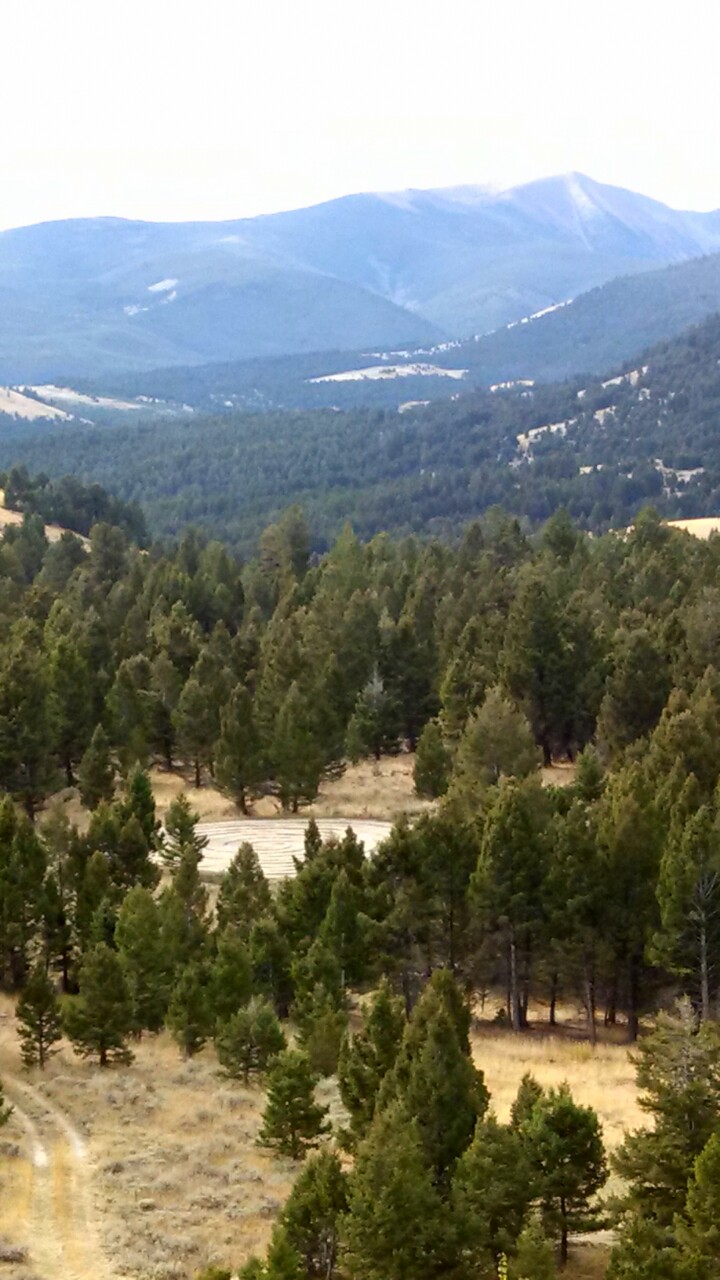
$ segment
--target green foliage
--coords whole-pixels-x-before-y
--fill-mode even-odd
[[[171,986],[171,973],[168,953],[163,935],[161,911],[151,892],[141,885],[136,885],[128,891],[119,910],[115,930],[115,940],[132,1006],[133,1031],[138,1035],[144,1031],[157,1032],[162,1028],[167,1010]]]
[[[218,924],[221,929],[231,926],[245,936],[249,936],[254,923],[270,913],[272,900],[269,886],[252,845],[243,843],[225,871],[221,880],[216,907]]]
[[[568,1254],[568,1239],[570,1232],[590,1229],[593,1222],[593,1199],[606,1182],[608,1173],[600,1126],[595,1112],[574,1102],[567,1085],[552,1089],[538,1099],[521,1131],[531,1159],[531,1166],[537,1179],[544,1220],[548,1229],[560,1239],[561,1260],[565,1264]]]
[[[555,1262],[555,1248],[545,1236],[539,1222],[533,1221],[521,1232],[516,1242],[515,1255],[510,1262],[508,1272],[509,1280],[555,1280],[557,1273]]]
[[[217,1020],[226,1021],[242,1007],[250,998],[253,988],[252,968],[246,943],[241,934],[231,928],[227,928],[217,936],[217,948],[210,972],[208,995],[213,1015]]]
[[[127,1047],[127,1040],[133,1028],[133,1015],[132,1004],[119,956],[101,941],[84,955],[79,974],[79,995],[66,1000],[62,1016],[63,1029],[78,1053],[85,1057],[97,1055],[100,1067],[106,1067],[112,1062],[128,1063],[132,1056]]]
[[[341,1044],[338,1065],[338,1082],[343,1103],[349,1113],[351,1129],[350,1136],[351,1143],[365,1135],[372,1119],[378,1094],[383,1080],[394,1065],[400,1048],[406,1022],[402,1002],[393,996],[386,980],[381,983],[366,1014],[363,1028],[351,1037],[346,1033]]]
[[[324,1150],[310,1157],[301,1171],[282,1211],[280,1221],[288,1240],[301,1257],[305,1275],[320,1280],[332,1280],[337,1268],[340,1239],[343,1220],[348,1208],[348,1179],[335,1152]]]
[[[62,1031],[59,1004],[54,987],[43,964],[35,964],[17,1004],[16,1013],[23,1065],[28,1068],[36,1066],[43,1070],[53,1051],[53,1046],[61,1039]]]
[[[219,785],[229,792],[243,813],[247,812],[248,796],[262,780],[262,764],[260,756],[260,737],[254,720],[252,699],[248,690],[239,685],[233,692],[229,702],[221,715],[221,731],[216,750],[217,759],[216,774]]]
[[[181,973],[172,989],[166,1020],[166,1024],[185,1058],[190,1058],[200,1051],[213,1032],[213,1012],[208,989],[208,975],[206,967],[202,963],[192,962]]]
[[[359,1148],[350,1181],[349,1208],[344,1227],[345,1255],[350,1276],[369,1280],[426,1280],[444,1275],[451,1249],[450,1230],[447,1211],[425,1162],[423,1146],[415,1121],[407,1115],[399,1102],[376,1116],[366,1139]]]
[[[455,768],[456,786],[474,795],[498,781],[501,776],[526,777],[537,769],[538,755],[530,726],[526,718],[498,688],[492,688],[488,692],[482,705],[468,722],[459,743]]]
[[[418,740],[413,773],[415,788],[419,796],[433,799],[443,796],[448,789],[450,768],[450,756],[444,742],[441,727],[436,720],[429,720],[423,729]]]
[[[111,755],[109,741],[102,725],[98,724],[93,732],[90,742],[81,759],[78,770],[78,785],[82,801],[86,808],[93,810],[103,801],[111,801],[114,795],[115,775]]]
[[[267,1079],[267,1100],[258,1142],[294,1159],[302,1159],[308,1149],[317,1146],[319,1139],[327,1130],[326,1117],[327,1109],[315,1103],[314,1092],[317,1079],[305,1054],[294,1050],[283,1050],[272,1060]]]
[[[491,1114],[477,1123],[472,1142],[459,1159],[452,1179],[452,1205],[462,1254],[470,1270],[493,1275],[501,1254],[512,1254],[523,1227],[534,1192],[533,1174],[528,1154],[521,1138],[515,1130],[499,1124]]]
[[[296,1015],[300,1023],[299,1042],[308,1056],[313,1070],[324,1078],[336,1074],[342,1044],[347,1025],[347,1015],[343,1007],[338,1008],[336,1000],[321,984],[317,984],[296,1009]]]
[[[200,862],[208,839],[197,835],[196,826],[199,821],[199,814],[193,810],[186,795],[181,794],[174,798],[168,809],[165,819],[165,838],[161,850],[164,861],[171,866],[176,865],[186,854]]]
[[[273,1007],[258,997],[252,997],[247,1004],[218,1025],[215,1037],[215,1045],[218,1059],[226,1074],[231,1078],[240,1078],[247,1086],[251,1073],[263,1073],[271,1059],[286,1047],[286,1041]]]
[[[0,1129],[8,1122],[12,1113],[12,1107],[6,1105],[2,1083],[0,1080]]]
[[[695,1161],[720,1124],[720,1035],[715,1024],[705,1023],[699,1026],[689,1002],[685,999],[674,1016],[659,1015],[657,1031],[640,1042],[637,1053],[637,1080],[641,1093],[640,1104],[653,1120],[652,1127],[629,1134],[613,1158],[614,1167],[627,1183],[627,1191],[623,1201],[632,1234],[632,1218],[638,1217],[666,1230],[671,1227],[675,1216],[683,1211],[688,1183]],[[623,1231],[619,1252],[625,1248]]]

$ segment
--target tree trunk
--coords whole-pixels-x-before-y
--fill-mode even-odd
[[[635,957],[630,957],[628,965],[628,1009],[627,1013],[628,1027],[628,1042],[633,1043],[637,1040],[639,1031],[638,1000],[638,977]]]
[[[706,922],[703,914],[700,925],[700,963],[702,1020],[707,1022],[711,1017],[709,965]]]
[[[72,768],[72,762],[70,758],[66,756],[64,763],[67,786],[71,788],[74,784],[75,780]]]
[[[195,777],[195,785],[196,789],[200,789],[201,785],[200,763],[198,758],[196,758],[194,763]]]
[[[99,1064],[102,1069],[108,1066],[108,1061],[107,1050],[105,1046],[102,1046],[99,1051]]]
[[[557,1004],[558,982],[558,976],[557,972],[553,972],[551,976],[550,993],[549,1018],[549,1025],[554,1028],[557,1024],[556,1011]]]
[[[561,1259],[561,1264],[563,1267],[567,1264],[568,1256],[568,1232],[567,1211],[565,1198],[561,1197],[560,1203],[561,1219],[561,1249],[560,1253]]]
[[[617,971],[614,971],[612,978],[610,988],[607,994],[604,1021],[604,1026],[616,1026],[617,1004],[617,989],[618,985],[617,976]]]
[[[596,1010],[596,1002],[595,981],[594,974],[590,968],[586,967],[585,978],[585,999],[588,1023],[588,1030],[591,1044],[594,1048],[597,1043]]]
[[[510,1010],[511,1024],[514,1031],[520,1031],[522,1027],[522,1019],[517,968],[517,948],[514,935],[511,935],[509,943]]]

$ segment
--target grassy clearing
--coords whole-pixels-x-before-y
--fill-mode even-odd
[[[101,1245],[116,1274],[159,1280],[187,1280],[210,1262],[240,1266],[252,1253],[265,1250],[276,1214],[289,1193],[297,1168],[291,1161],[276,1158],[255,1145],[264,1099],[260,1089],[245,1089],[220,1077],[212,1049],[185,1063],[165,1034],[139,1043],[132,1067],[103,1072],[63,1049],[43,1077],[31,1077],[38,1089],[68,1116],[87,1140],[94,1223]],[[626,1129],[641,1122],[627,1046],[604,1042],[593,1051],[587,1044],[537,1030],[521,1036],[478,1023],[473,1032],[473,1055],[485,1074],[499,1119],[506,1119],[523,1073],[531,1070],[544,1086],[568,1081],[577,1099],[598,1109],[609,1148],[616,1147]],[[0,1236],[10,1245],[30,1243],[31,1265],[37,1242],[26,1228],[38,1229],[27,1179],[27,1132],[12,1123],[2,1137],[20,1153],[2,1160],[5,1206],[12,1206],[13,1231],[7,1231],[8,1215],[0,1215]],[[597,1242],[576,1244],[567,1273],[569,1280],[600,1280],[607,1262],[607,1242],[602,1236]],[[0,1009],[0,1076],[20,1074],[12,1006],[6,999]],[[323,1085],[323,1099],[337,1116],[339,1105],[335,1088]],[[18,1280],[27,1280],[28,1271],[18,1269]],[[75,1280],[96,1280],[87,1272]]]

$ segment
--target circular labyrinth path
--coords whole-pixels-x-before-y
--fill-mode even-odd
[[[209,840],[204,852],[202,870],[208,873],[218,874],[225,870],[243,842],[250,843],[255,850],[264,873],[270,879],[278,879],[295,874],[293,857],[302,857],[308,819],[297,818],[293,819],[249,819],[197,824],[197,833]],[[393,828],[390,822],[365,819],[318,819],[317,824],[323,839],[333,836],[341,838],[350,826],[364,846],[367,854],[371,855]]]

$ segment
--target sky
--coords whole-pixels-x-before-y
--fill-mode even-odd
[[[65,217],[106,215],[167,220],[232,218],[303,206],[352,192],[475,183],[502,188],[571,169],[641,192],[682,209],[720,208],[720,149],[718,145],[720,5],[711,0],[457,0],[112,0],[2,0],[0,7],[0,228]]]

